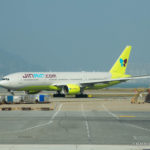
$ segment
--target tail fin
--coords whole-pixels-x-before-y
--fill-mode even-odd
[[[119,77],[124,77],[128,75],[125,75],[126,70],[130,54],[131,48],[131,46],[126,46],[126,47],[115,63],[111,69],[110,72],[112,74],[112,78]]]

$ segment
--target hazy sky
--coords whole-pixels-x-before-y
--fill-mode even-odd
[[[79,71],[83,70],[88,71],[108,71],[126,45],[133,45],[130,62],[138,63],[143,62],[148,63],[150,56],[150,0],[0,0],[0,49],[18,54],[28,61],[34,64],[39,64],[52,71]]]

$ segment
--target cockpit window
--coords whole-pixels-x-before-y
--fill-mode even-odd
[[[2,80],[9,80],[9,78],[2,78]]]

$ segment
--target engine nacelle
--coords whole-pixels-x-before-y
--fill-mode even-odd
[[[79,85],[73,84],[67,84],[67,85],[63,87],[62,92],[62,93],[67,94],[71,94],[69,95],[75,94],[79,94],[81,90]]]

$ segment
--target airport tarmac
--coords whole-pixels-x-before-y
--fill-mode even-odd
[[[81,102],[80,101],[76,102],[71,99],[74,102],[66,102],[59,100],[61,101],[52,102],[56,109],[52,111],[0,111],[0,144],[63,144],[92,145],[128,145],[139,146],[143,145],[150,146],[150,104],[130,104],[130,100],[99,100],[93,101],[89,98],[89,102],[85,101]]]

